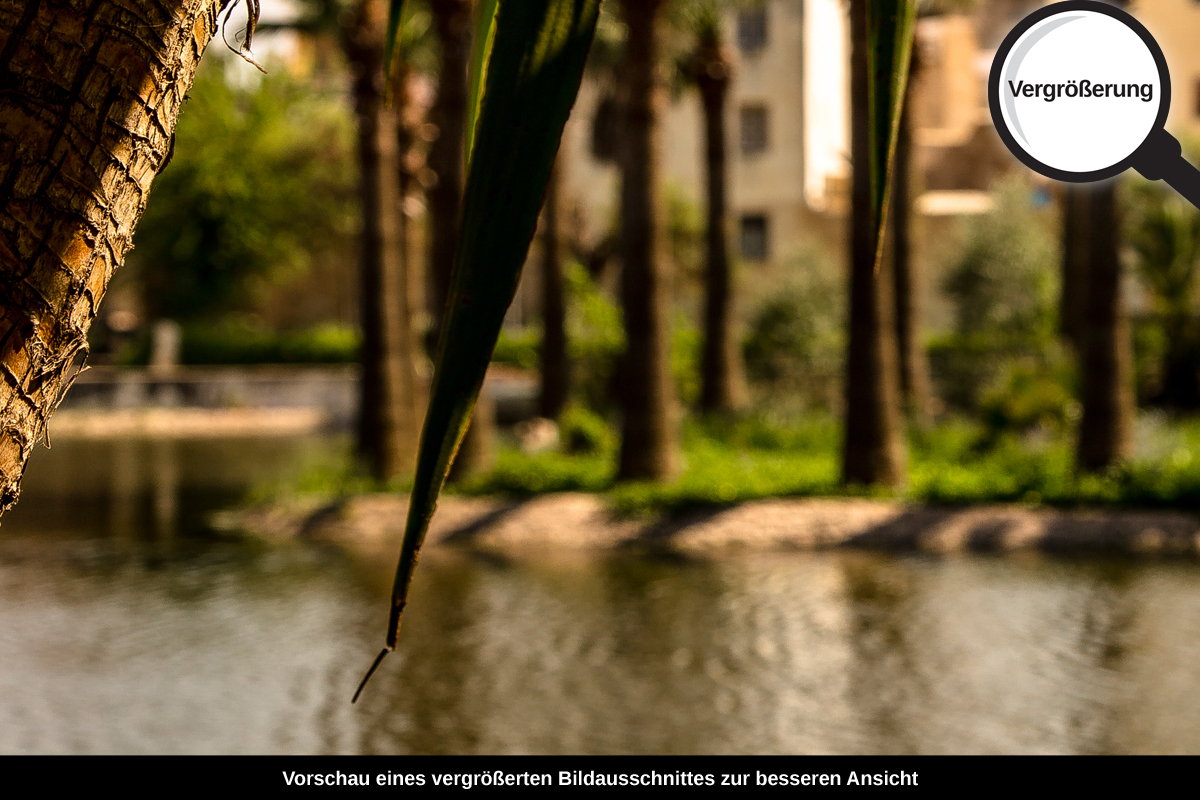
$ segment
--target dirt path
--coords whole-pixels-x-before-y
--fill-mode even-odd
[[[497,498],[443,497],[426,541],[431,546],[459,544],[486,549],[540,548],[598,550],[637,548],[695,551],[849,548],[943,552],[1037,550],[1068,553],[1152,554],[1182,556],[1200,556],[1200,516],[1176,511],[1069,511],[1018,506],[925,507],[880,500],[827,498],[762,500],[727,508],[692,513],[679,518],[625,519],[612,516],[599,496],[564,492],[520,501]],[[222,521],[223,526],[270,538],[306,538],[368,548],[396,543],[401,533],[408,500],[400,495],[363,495],[330,506],[241,512]]]

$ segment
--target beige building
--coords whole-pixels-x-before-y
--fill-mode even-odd
[[[1195,144],[1200,144],[1200,44],[1200,5],[1194,0],[1138,0],[1132,4],[1131,11],[1146,27],[1161,46],[1170,71],[1172,88],[1171,108],[1166,125],[1166,129],[1186,144],[1190,140]]]
[[[798,254],[815,249],[824,253],[829,264],[840,268],[845,250],[849,183],[849,75],[848,6],[845,0],[769,0],[726,13],[724,31],[736,64],[728,109],[731,247],[742,265],[742,298],[748,306],[790,272]],[[981,47],[979,30],[1006,29],[1022,15],[1022,4],[1009,0],[995,0],[984,7],[1001,22],[989,22],[986,15],[943,15],[919,20],[917,39],[922,63],[914,87],[916,167],[927,190],[916,205],[922,215],[943,218],[985,211],[991,206],[987,189],[998,173],[1017,165],[994,134],[986,107],[986,77],[991,57]],[[605,128],[600,116],[613,112],[612,88],[601,78],[587,77],[564,136],[565,200],[574,206],[579,238],[589,247],[605,237],[617,220],[619,177],[618,166],[596,134]],[[681,91],[664,111],[662,126],[663,175],[666,193],[683,198],[702,213],[705,203],[703,118],[697,91]],[[517,324],[537,320],[536,270],[530,270],[508,320]],[[940,236],[947,226],[925,226],[932,236]]]
[[[849,188],[849,57],[847,6],[844,0],[769,0],[758,7],[729,12],[724,24],[736,67],[729,105],[731,232],[743,262],[778,262],[814,242],[840,250]],[[977,17],[942,15],[918,21],[918,43],[922,69],[913,87],[919,163],[933,193],[918,205],[927,214],[976,213],[988,207],[985,191],[995,172],[1013,164],[1002,148],[979,155],[991,135],[985,89],[991,54],[980,48]],[[596,115],[602,112],[607,94],[604,83],[586,79],[564,139],[568,199],[578,205],[586,236],[595,241],[615,220],[619,173],[615,161],[595,157]],[[663,120],[664,176],[669,188],[702,208],[704,195],[703,119],[696,91],[683,92],[666,109]],[[1019,4],[1003,1],[991,4],[1014,9],[1006,16],[1019,20]]]

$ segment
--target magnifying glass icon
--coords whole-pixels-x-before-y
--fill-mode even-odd
[[[1160,47],[1141,23],[1120,8],[1092,0],[1070,0],[1040,8],[1022,20],[1005,38],[994,59],[989,82],[989,103],[993,121],[1003,141],[1018,159],[1038,173],[1065,182],[1091,182],[1109,179],[1132,167],[1149,180],[1164,180],[1200,209],[1200,171],[1182,158],[1180,143],[1163,128],[1170,106],[1170,75]]]

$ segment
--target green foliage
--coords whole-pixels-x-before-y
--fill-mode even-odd
[[[828,409],[836,403],[842,376],[845,347],[845,293],[842,274],[814,253],[806,253],[788,265],[789,280],[764,298],[751,317],[743,348],[748,375],[760,393],[779,402],[786,397],[801,409]]]
[[[464,491],[526,496],[554,491],[604,491],[611,506],[620,513],[681,512],[773,497],[830,496],[860,493],[839,485],[841,427],[829,416],[808,416],[783,425],[761,416],[730,423],[710,420],[688,422],[684,432],[685,472],[675,484],[615,483],[615,451],[586,455],[501,453],[495,470],[465,487]],[[1173,445],[1163,452],[1098,475],[1076,475],[1072,435],[1061,430],[1040,438],[1001,433],[986,449],[978,446],[987,428],[967,419],[950,418],[912,441],[908,487],[902,499],[935,504],[1013,502],[1067,506],[1115,506],[1200,508],[1200,457],[1200,422],[1168,423]]]
[[[613,384],[616,367],[625,349],[626,341],[621,310],[591,278],[586,269],[576,261],[566,264],[565,275],[568,294],[567,326],[569,355],[572,366],[572,392],[579,403],[598,411],[607,411],[612,409]]]
[[[1200,258],[1200,212],[1173,190],[1156,182],[1135,179],[1127,183],[1128,230],[1126,239],[1136,257],[1136,263],[1140,276],[1152,290],[1155,302],[1161,312],[1171,315],[1189,315],[1193,309],[1197,268]]]
[[[183,321],[208,319],[231,309],[248,309],[268,287],[307,271],[314,254],[353,251],[353,237],[357,226],[356,173],[350,119],[339,98],[322,95],[279,68],[243,87],[235,86],[225,79],[225,62],[204,60],[176,132],[175,158],[157,179],[136,237],[130,264],[142,278],[150,317],[169,317]]]
[[[698,328],[685,316],[681,314],[676,316],[671,332],[671,368],[676,387],[677,397],[684,408],[694,407],[699,399],[702,383],[702,368],[704,339],[703,332]]]
[[[677,184],[668,184],[664,193],[667,236],[672,264],[677,274],[684,279],[701,285],[704,279],[705,239],[707,224],[702,207],[689,198]]]
[[[495,467],[488,473],[455,486],[455,492],[466,494],[497,494],[521,497],[553,492],[572,491],[602,492],[611,485],[615,474],[615,465],[612,459],[595,454],[582,454],[570,455],[550,452],[531,455],[512,450],[502,450],[497,456]]]
[[[1154,312],[1134,328],[1139,380],[1143,396],[1153,401],[1178,408],[1200,408],[1200,322],[1195,314],[1197,269],[1200,264],[1200,212],[1171,189],[1160,184],[1135,178],[1125,182],[1126,237],[1134,256],[1139,275],[1150,291]]]
[[[1073,359],[1060,347],[1052,347],[1042,354],[1011,359],[1004,364],[995,382],[982,398],[981,407],[990,442],[1002,433],[1040,431],[1047,434],[1066,432],[1081,419],[1081,407],[1077,400],[1076,367]]]
[[[963,246],[946,275],[943,288],[955,307],[955,331],[932,341],[929,354],[940,397],[951,406],[971,411],[979,410],[985,392],[995,387],[1013,359],[1040,359],[1037,370],[1044,374],[1054,373],[1054,351],[1058,278],[1056,241],[1051,214],[1033,207],[1031,187],[1022,178],[1012,178],[996,186],[997,205],[993,211],[967,222]]]
[[[502,329],[492,356],[492,362],[527,370],[539,369],[542,334],[539,328],[531,327],[517,332]]]
[[[570,405],[561,413],[559,420],[559,432],[562,450],[571,455],[598,455],[609,454],[615,451],[616,440],[612,430],[604,418],[583,406]]]
[[[305,364],[332,364],[357,363],[361,344],[361,334],[355,327],[338,323],[323,323],[309,328],[281,332],[265,327],[249,316],[233,315],[212,323],[196,322],[182,326],[180,363],[188,365]],[[149,338],[147,334],[119,355],[118,363],[144,365],[149,359]]]
[[[972,218],[967,224],[963,250],[947,274],[943,288],[955,305],[956,331],[961,334],[983,333],[998,340],[1011,340],[1025,344],[1053,337],[1057,291],[1057,251],[1053,220],[1047,212],[1037,210],[1032,203],[1033,191],[1026,179],[1018,176],[1003,181],[994,188],[996,207],[989,213]]]

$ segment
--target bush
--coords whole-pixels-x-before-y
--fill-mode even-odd
[[[352,117],[339,94],[316,91],[284,69],[273,69],[259,80],[238,86],[226,80],[224,61],[204,59],[189,95],[187,112],[180,116],[172,162],[155,181],[153,196],[138,227],[128,266],[142,280],[147,317],[208,322],[231,310],[251,311],[271,289],[307,272],[316,258],[343,258],[353,250],[358,223],[357,178]]]
[[[776,400],[787,398],[799,406],[799,410],[835,408],[839,403],[845,344],[845,285],[840,273],[812,253],[799,256],[789,267],[790,280],[763,300],[752,316],[743,346],[748,376],[759,393]]]
[[[1076,370],[1073,361],[1062,348],[1048,348],[1047,354],[1014,359],[1001,367],[998,378],[982,399],[982,411],[989,439],[993,440],[1003,433],[1025,433],[1039,431],[1052,436],[1069,431],[1078,421],[1082,411],[1076,399]]]
[[[541,328],[531,327],[515,333],[502,328],[493,353],[492,362],[511,366],[527,370],[537,370],[540,366],[540,355],[542,336]]]
[[[572,393],[577,401],[590,408],[605,412],[613,408],[613,383],[618,362],[625,348],[626,341],[621,310],[592,279],[583,265],[572,261],[564,271],[569,294],[567,327],[568,349],[572,370]]]
[[[1053,214],[1035,207],[1033,189],[1024,178],[1009,178],[995,188],[997,203],[994,211],[968,221],[963,245],[948,271],[942,287],[955,307],[955,329],[931,343],[930,360],[939,395],[949,405],[972,412],[979,411],[987,393],[995,405],[995,389],[1003,383],[1002,376],[1018,362],[1054,360],[1047,352],[1056,346],[1056,306],[1058,291],[1057,248]]]
[[[194,323],[182,326],[181,362],[186,365],[229,365],[298,363],[311,364],[357,363],[362,338],[356,328],[338,323],[325,323],[310,328],[284,332],[273,331],[257,324],[252,317],[232,316],[215,323]],[[140,338],[118,355],[117,363],[145,365],[149,357],[149,334]]]
[[[582,406],[572,405],[565,409],[559,418],[559,432],[562,449],[567,453],[576,455],[609,453],[614,450],[615,441],[613,432],[604,418]]]

